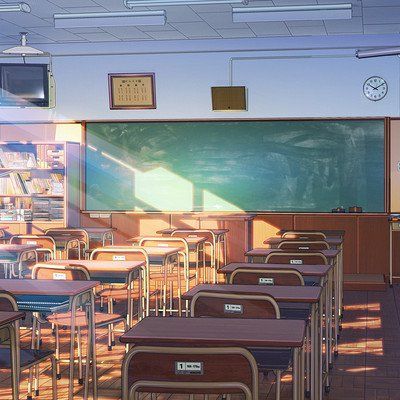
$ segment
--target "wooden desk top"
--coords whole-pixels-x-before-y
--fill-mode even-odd
[[[247,268],[264,270],[273,269],[289,269],[297,271],[303,276],[325,277],[331,269],[333,265],[317,265],[303,264],[299,265],[295,264],[277,264],[255,263],[229,263],[218,270],[219,273],[225,274],[229,274],[233,273],[236,269],[245,269]]]
[[[189,235],[192,231],[194,233],[198,232],[200,234],[205,231],[209,231],[213,233],[214,235],[219,236],[217,235],[222,235],[229,232],[229,229],[217,229],[209,228],[211,229],[206,228],[202,228],[198,229],[194,228],[168,228],[166,229],[159,230],[155,233],[160,234],[162,234],[171,235],[173,232],[181,230],[185,231],[184,233]]]
[[[176,247],[160,246],[105,246],[104,248],[108,249],[123,250],[131,250],[136,248],[139,249],[144,249],[147,253],[149,257],[166,257],[177,253],[181,251],[181,249]]]
[[[12,312],[0,311],[0,327],[16,321],[25,317],[25,313],[16,311],[17,312]]]
[[[43,263],[39,263],[35,265],[45,264],[52,265],[77,266],[82,266],[86,268],[91,273],[111,273],[129,272],[136,269],[143,267],[146,263],[143,261],[116,261],[94,260],[78,260],[63,259],[59,260],[53,260]]]
[[[116,228],[110,227],[81,227],[75,229],[80,229],[85,230],[89,235],[90,233],[97,234],[102,234],[104,233],[116,231]]]
[[[97,281],[78,281],[56,280],[42,280],[20,279],[0,279],[0,290],[5,290],[15,295],[37,295],[60,296],[75,296],[94,288],[101,283]]]
[[[327,236],[345,236],[345,230],[339,230],[313,229],[302,229],[304,230],[298,229],[280,229],[276,234],[280,236],[286,232],[290,231],[297,232],[295,231],[308,232],[321,232],[325,234]]]
[[[236,214],[214,214],[216,215],[211,214],[205,215],[201,215],[197,216],[197,219],[202,220],[240,220],[249,221],[254,219],[257,215],[258,214],[247,214],[243,213],[243,214],[238,213]]]
[[[188,345],[216,346],[263,347],[301,347],[305,336],[305,322],[298,320],[250,319],[208,318],[171,318],[147,317],[142,320],[120,338],[121,343],[133,343],[137,345]]]
[[[254,256],[267,257],[269,254],[278,252],[293,253],[301,254],[314,253],[321,253],[326,256],[329,260],[330,259],[334,258],[339,254],[340,250],[332,250],[334,249],[324,250],[308,251],[304,252],[298,251],[294,251],[290,250],[284,251],[280,249],[255,248],[246,252],[245,253],[246,256]]]
[[[322,292],[322,288],[318,286],[278,286],[256,285],[204,284],[199,284],[181,296],[183,300],[190,300],[199,292],[228,293],[243,295],[247,294],[258,295],[269,295],[275,298],[277,302],[309,303],[317,303],[319,300]]]
[[[201,236],[195,235],[191,235],[193,236],[188,236],[184,238],[180,238],[185,240],[189,246],[193,245],[197,245],[206,241],[208,239],[206,238]],[[146,238],[146,236],[137,236],[129,239],[128,238],[127,242],[139,243],[141,239]],[[166,241],[160,241],[160,247],[168,247],[168,242]],[[158,237],[149,237],[149,241],[156,241]],[[161,235],[159,238],[162,239]],[[179,238],[178,236],[176,237]]]
[[[303,239],[286,238],[278,237],[272,237],[265,239],[263,243],[265,244],[272,245],[279,245],[281,242],[286,241],[298,241],[296,242],[306,241]],[[337,246],[342,244],[343,243],[343,239],[339,237],[327,237],[327,238],[323,240],[329,244],[327,245],[333,246]]]
[[[1,252],[10,253],[20,253],[31,250],[35,250],[39,248],[40,247],[36,245],[18,244],[0,244],[0,254]]]

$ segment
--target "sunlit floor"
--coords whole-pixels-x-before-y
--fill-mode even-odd
[[[364,399],[373,400],[400,399],[400,318],[399,314],[400,302],[400,285],[383,292],[345,292],[345,310],[338,357],[332,372],[332,386],[330,394],[324,397],[328,400]],[[121,345],[117,345],[112,352],[107,351],[107,337],[105,328],[97,331],[97,349],[99,369],[99,400],[115,400],[120,398],[120,368],[124,350]],[[40,394],[38,399],[51,399],[51,382],[48,370],[40,375]],[[274,387],[269,380],[260,377],[260,399],[275,399]],[[62,364],[63,373],[62,379],[58,381],[58,400],[67,399],[68,383],[67,364]],[[2,370],[0,376],[0,400],[6,400],[11,399],[8,375]],[[283,378],[282,393],[282,399],[291,399],[290,375]],[[43,337],[44,347],[52,348],[55,341],[49,329],[45,329]],[[64,357],[68,355],[68,332],[63,330],[62,337]],[[21,399],[25,399],[27,383],[25,373],[21,385]],[[76,382],[74,399],[82,398],[82,387]],[[29,340],[29,335],[27,331],[22,337],[22,345],[27,347]]]

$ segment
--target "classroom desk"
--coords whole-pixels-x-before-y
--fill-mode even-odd
[[[144,301],[149,302],[149,293],[146,261],[114,261],[92,260],[76,260],[62,259],[60,260],[51,260],[43,264],[70,266],[82,266],[88,270],[91,278],[102,283],[126,283],[127,287],[127,325],[132,327],[133,319],[133,310],[131,298],[131,292],[135,278],[139,277],[138,315],[140,320],[144,315],[144,312],[147,308],[147,304],[144,304],[142,299],[144,287]]]
[[[9,331],[10,339],[11,368],[11,375],[12,397],[13,400],[19,400],[19,383],[20,367],[18,362],[19,356],[17,353],[19,349],[18,343],[19,339],[19,326],[18,321],[23,318],[24,318],[25,314],[24,312],[12,312],[0,311],[0,329],[6,329]]]
[[[300,371],[300,364],[299,360],[303,347],[306,327],[304,321],[296,320],[250,319],[196,318],[164,318],[150,317],[142,320],[119,339],[124,344],[158,346],[166,345],[171,346],[221,347],[267,348],[293,348],[293,400],[302,399],[302,389],[303,371]]]
[[[29,257],[30,254],[33,255],[35,261],[37,262],[37,252],[38,246],[34,245],[18,244],[0,244],[0,264],[3,265],[4,271],[4,276],[10,278],[22,278],[22,258],[25,256]],[[18,264],[18,270],[17,272],[13,269]]]
[[[268,286],[264,285],[200,284],[183,294],[182,299],[190,301],[201,292],[214,293],[228,293],[242,295],[267,295],[271,296],[277,301],[279,306],[283,305],[279,303],[289,303],[293,304],[300,303],[305,303],[311,306],[310,326],[311,332],[310,342],[311,348],[311,399],[321,399],[322,393],[322,353],[323,349],[322,332],[322,311],[323,307],[322,300],[322,288],[319,286],[312,287],[302,286]],[[191,308],[191,315],[193,315],[193,305]],[[328,373],[328,367],[325,372]],[[229,301],[234,302],[234,300]]]
[[[339,319],[342,320],[343,310],[343,273],[344,269],[343,262],[344,257],[343,254],[344,231],[330,231],[335,232],[343,233],[343,235],[333,236],[327,236],[325,240],[331,249],[335,249],[340,251],[337,259],[339,272],[338,274],[339,278],[339,292],[341,295],[338,300],[339,314]],[[303,239],[294,239],[278,237],[271,237],[266,239],[263,243],[269,245],[270,248],[278,248],[278,246],[282,241],[286,241],[291,240],[301,241]]]
[[[217,271],[221,265],[221,246],[223,246],[223,259],[225,263],[227,259],[227,244],[226,235],[229,231],[229,229],[217,229],[209,228],[211,229],[204,228],[200,229],[190,228],[169,228],[167,229],[160,230],[155,233],[171,237],[176,231],[176,233],[195,234],[207,233],[211,235],[212,241],[211,268],[214,269],[214,284],[217,280]]]
[[[340,318],[340,305],[341,303],[339,299],[343,298],[343,285],[340,283],[343,281],[342,272],[340,268],[340,263],[339,256],[341,251],[337,249],[331,249],[327,250],[319,250],[312,253],[320,253],[324,255],[327,259],[329,264],[333,265],[334,293],[334,310],[333,314],[334,320],[334,354],[338,355],[339,324]],[[251,260],[255,257],[259,257],[265,259],[268,255],[273,253],[282,252],[282,250],[278,249],[255,248],[245,253],[246,256]],[[302,252],[287,251],[286,253],[297,253],[301,254]]]
[[[62,258],[62,253],[64,252],[68,255],[68,250],[73,248],[74,244],[78,250],[78,256],[80,259],[81,250],[81,246],[80,237],[76,235],[72,232],[64,232],[66,233],[58,232],[49,232],[45,234],[54,239],[56,246],[56,250],[58,253],[58,258]]]
[[[88,310],[88,338],[87,349],[88,347],[86,366],[87,364],[87,378],[89,374],[90,358],[91,356],[93,392],[93,400],[97,400],[97,380],[95,324],[94,320],[95,310],[94,312],[95,300],[93,290],[101,282],[93,281],[78,281],[56,280],[42,280],[20,279],[21,280],[0,279],[0,290],[6,290],[15,296],[18,304],[18,299],[22,296],[49,296],[50,299],[58,296],[69,297],[69,301],[71,312],[71,325],[70,330],[71,334],[70,341],[69,391],[68,394],[68,400],[73,400],[74,370],[75,321],[76,306],[79,298],[83,295],[87,295],[90,300]],[[89,388],[87,384],[85,387],[85,398],[87,398]],[[33,307],[28,310],[34,312]]]

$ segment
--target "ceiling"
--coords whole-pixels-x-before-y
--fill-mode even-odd
[[[11,45],[19,42],[19,32],[24,31],[29,32],[28,43],[112,42],[119,41],[154,40],[207,39],[264,37],[277,36],[316,36],[354,34],[387,34],[400,33],[400,0],[262,0],[250,1],[250,6],[270,6],[353,3],[353,15],[351,20],[304,21],[240,23],[232,23],[232,6],[228,4],[210,5],[135,8],[135,10],[156,10],[165,9],[167,13],[167,24],[163,26],[119,27],[58,29],[54,28],[53,13],[80,13],[118,11],[128,11],[123,4],[123,0],[23,0],[31,6],[31,13],[0,13],[0,45]],[[12,3],[18,0],[0,0],[0,3]]]

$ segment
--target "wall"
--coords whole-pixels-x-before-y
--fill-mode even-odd
[[[397,39],[389,35],[354,35],[349,37],[275,38],[257,39],[142,42],[131,43],[51,45],[45,48],[54,54],[54,70],[57,86],[57,106],[55,110],[0,109],[0,120],[16,121],[37,120],[159,119],[214,118],[255,118],[400,116],[400,102],[399,57],[386,57],[358,60],[354,55],[357,48],[395,45]],[[107,74],[113,72],[156,72],[157,109],[128,111],[109,110]],[[248,111],[239,113],[220,113],[211,111],[210,86],[229,85],[229,61],[233,56],[233,84],[244,85],[248,88]],[[372,102],[365,98],[362,92],[363,82],[372,75],[382,76],[388,81],[389,89],[387,96],[379,102]]]

